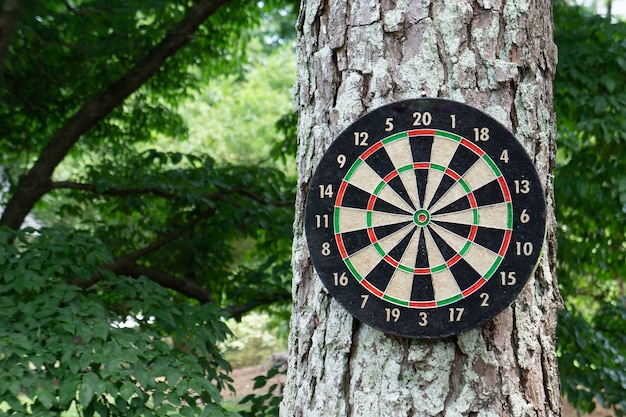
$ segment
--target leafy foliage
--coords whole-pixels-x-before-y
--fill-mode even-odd
[[[623,394],[626,390],[626,341],[618,335],[625,324],[624,278],[626,274],[626,135],[626,22],[616,22],[585,12],[582,8],[566,6],[558,1],[555,5],[555,39],[559,48],[559,68],[555,82],[555,108],[558,116],[559,144],[555,182],[556,187],[559,251],[558,274],[565,305],[558,328],[560,364],[564,390],[568,397],[580,410],[591,411],[595,406],[593,399],[606,406],[617,405],[616,413],[623,416],[626,411]]]
[[[240,413],[244,417],[263,417],[278,416],[280,403],[282,399],[282,392],[284,387],[282,383],[272,383],[267,389],[266,394],[251,394],[243,398],[239,404],[250,404],[250,411]],[[272,378],[280,374],[285,375],[287,368],[276,366],[269,369],[266,375],[260,375],[255,378],[253,389],[259,389],[267,386]]]
[[[219,408],[220,390],[230,382],[225,373],[230,368],[215,346],[229,334],[215,305],[207,304],[200,306],[187,300],[174,299],[160,286],[144,278],[133,279],[109,274],[104,285],[96,290],[84,291],[66,282],[65,276],[91,276],[100,264],[112,260],[112,255],[101,241],[86,233],[56,228],[15,232],[4,229],[0,232],[3,254],[0,260],[3,273],[0,285],[0,314],[4,323],[0,332],[2,379],[0,383],[0,396],[10,407],[8,414],[56,415],[75,403],[85,415],[166,415],[174,411],[191,415],[228,415]],[[125,312],[138,319],[138,327],[124,327],[116,310]],[[104,304],[102,293],[110,294]]]
[[[35,175],[38,198],[31,214],[42,227],[20,230],[0,229],[0,314],[5,324],[0,331],[0,368],[7,377],[0,381],[0,410],[10,415],[55,415],[74,406],[81,415],[235,415],[222,408],[220,390],[229,387],[229,365],[219,348],[230,334],[224,317],[238,317],[252,309],[290,298],[290,243],[294,186],[268,155],[269,147],[244,159],[221,160],[206,142],[191,142],[186,112],[207,84],[227,73],[228,80],[245,80],[251,69],[246,63],[246,44],[257,35],[253,29],[262,19],[285,7],[285,1],[254,2],[226,1],[200,25],[183,49],[160,51],[161,44],[207,0],[194,2],[89,0],[73,2],[24,2],[7,57],[0,94],[0,158],[3,216],[21,206],[28,175]],[[119,94],[120,81],[129,74],[145,72],[146,55],[163,52],[168,58],[145,83],[111,109],[94,108],[104,97]],[[77,132],[82,121],[74,116],[87,108],[94,121],[72,142],[61,132]],[[273,130],[258,131],[255,140],[262,145],[275,140]],[[210,126],[217,117],[204,113],[201,122]],[[32,168],[45,165],[48,175]]]
[[[561,380],[569,401],[584,412],[592,412],[598,404],[604,407],[614,407],[615,416],[622,416],[626,407],[625,389],[626,385],[626,376],[623,371],[626,367],[626,336],[623,331],[623,324],[626,320],[626,308],[622,302],[605,303],[589,322],[579,313],[566,310],[563,314],[559,329],[561,354],[560,362],[567,365],[561,365]]]

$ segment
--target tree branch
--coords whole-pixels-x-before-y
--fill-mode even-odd
[[[50,186],[51,190],[62,189],[68,189],[84,191],[95,193],[102,195],[117,196],[123,196],[147,194],[151,194],[165,198],[174,198],[178,195],[158,188],[107,188],[98,192],[94,184],[68,181],[60,181],[58,182],[52,182]],[[221,200],[234,203],[224,197],[232,194],[238,194],[246,196],[253,200],[266,205],[281,206],[294,206],[294,201],[281,201],[275,202],[267,201],[262,197],[253,193],[247,189],[239,188],[222,190],[217,192],[201,194],[203,198],[214,200]]]
[[[291,295],[287,290],[284,295],[278,295],[274,297],[254,300],[247,303],[242,304],[232,305],[223,309],[223,311],[229,315],[229,317],[237,319],[243,315],[258,307],[269,305],[279,301],[291,301]]]
[[[40,153],[39,157],[27,174],[21,178],[14,194],[8,202],[0,220],[0,226],[6,226],[15,229],[19,229],[26,216],[43,195],[50,191],[52,184],[51,178],[54,170],[84,133],[90,129],[148,80],[165,62],[174,53],[188,43],[201,24],[228,0],[204,0],[191,7],[185,16],[164,39],[143,57],[103,94],[94,97],[80,108],[56,133]]]
[[[164,287],[178,292],[186,296],[197,300],[202,303],[213,302],[210,290],[195,283],[191,280],[178,277],[162,270],[138,264],[137,260],[143,256],[153,253],[187,233],[199,223],[216,213],[214,209],[208,209],[201,213],[188,223],[169,234],[142,248],[116,258],[113,262],[103,265],[87,280],[76,278],[69,280],[70,284],[86,289],[94,285],[102,279],[104,271],[111,271],[117,274],[136,278],[143,276]],[[285,301],[291,299],[291,295],[287,292],[282,296],[254,300],[248,303],[228,307],[223,310],[233,317],[239,317],[257,307],[270,304],[277,301]]]
[[[121,263],[132,260],[133,261],[143,256],[145,256],[156,251],[180,237],[192,229],[201,221],[206,219],[214,214],[215,214],[215,209],[207,209],[188,223],[182,227],[154,242],[140,249],[118,258]],[[118,261],[116,260],[114,264]]]
[[[67,181],[51,182],[51,190],[63,189],[67,189],[91,192],[102,195],[117,196],[125,196],[147,194],[151,194],[165,198],[170,198],[175,197],[175,194],[156,188],[129,188],[125,189],[113,188],[109,188],[99,191],[96,188],[95,184]]]
[[[140,265],[133,261],[129,261],[118,265],[111,270],[117,274],[124,275],[136,278],[144,276],[163,287],[176,291],[186,296],[197,300],[202,303],[206,303],[213,302],[210,291],[196,284],[189,280],[179,278],[166,272],[161,270]]]
[[[201,221],[209,217],[215,213],[215,209],[208,209],[200,214],[184,226],[140,249],[121,256],[117,258],[112,262],[101,266],[88,280],[77,278],[73,278],[69,279],[69,283],[84,289],[91,287],[102,279],[102,270],[110,270],[117,273],[121,269],[126,268],[130,265],[136,263],[136,260],[143,256],[149,255],[187,233]]]

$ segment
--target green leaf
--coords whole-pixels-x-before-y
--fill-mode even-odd
[[[9,391],[14,397],[18,397],[19,396],[21,392],[23,387],[21,381],[17,379],[12,379],[14,380],[11,380],[8,386]]]
[[[35,394],[37,399],[46,409],[50,409],[54,403],[56,398],[53,391],[44,388],[41,388],[37,389]]]
[[[137,389],[137,388],[134,383],[128,382],[124,382],[119,390],[119,392],[122,398],[127,402],[129,402],[132,397],[135,393]]]
[[[86,408],[90,405],[94,398],[94,387],[84,380],[83,381],[80,386],[78,394],[78,400],[82,407]]]
[[[219,347],[227,332],[218,311],[227,306],[272,299],[267,287],[288,295],[289,270],[272,270],[265,264],[270,255],[286,263],[290,257],[292,210],[283,203],[293,199],[295,182],[281,172],[289,163],[275,164],[266,158],[276,136],[273,125],[277,116],[291,111],[290,87],[296,70],[290,46],[270,49],[261,36],[256,43],[248,42],[252,27],[276,7],[283,15],[288,3],[281,1],[268,3],[244,2],[224,6],[200,28],[200,35],[169,59],[147,83],[94,124],[70,150],[55,171],[55,189],[38,201],[32,214],[44,227],[15,232],[0,227],[0,340],[7,341],[1,352],[5,373],[0,402],[29,401],[35,415],[44,409],[76,407],[84,415],[148,415],[145,393],[135,388],[131,406],[120,399],[131,392],[129,381],[136,381],[162,399],[157,414],[177,415],[183,404],[176,396],[176,385],[189,400],[186,381],[208,392],[217,402],[219,391],[203,379],[220,380],[226,364]],[[45,0],[25,5],[5,63],[11,76],[0,93],[0,153],[5,204],[12,197],[24,172],[28,172],[35,160],[54,165],[44,147],[90,98],[102,95],[184,18],[188,6],[160,0],[75,2],[71,5]],[[192,279],[199,287],[211,287],[211,303],[163,287],[144,277],[117,275],[112,265],[138,250],[145,251],[137,263],[146,269]],[[136,329],[124,329],[109,325],[141,313],[145,318]],[[255,60],[243,66],[246,43]],[[237,279],[240,275],[253,285],[246,289]],[[37,371],[29,370],[24,358],[30,358]],[[53,400],[49,395],[51,383],[58,389]],[[241,122],[237,132],[231,128],[234,118]],[[181,238],[167,240],[183,230]],[[220,408],[205,407],[220,415]],[[165,374],[168,384],[157,382]],[[159,241],[168,243],[154,251]],[[284,19],[295,21],[293,13]]]
[[[153,382],[149,373],[141,367],[134,367],[133,370],[133,374],[139,385],[144,389],[151,387],[151,383]]]
[[[74,401],[76,397],[76,393],[78,385],[78,378],[74,375],[67,375],[60,380],[59,387],[59,400],[61,404],[64,408],[68,408],[73,401]]]
[[[26,409],[16,396],[12,396],[4,399],[8,404],[11,410],[13,410],[19,413],[25,413]]]
[[[93,324],[92,329],[94,336],[101,339],[102,340],[106,342],[109,331],[109,327],[110,327],[109,323],[105,320],[98,320]]]
[[[254,381],[253,389],[258,389],[264,387],[267,383],[267,378],[264,376],[258,376],[254,378],[255,383]]]

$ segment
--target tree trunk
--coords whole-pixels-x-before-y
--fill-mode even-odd
[[[282,417],[303,416],[553,416],[561,414],[560,388],[555,351],[556,312],[560,303],[555,274],[556,243],[552,175],[556,151],[552,83],[556,62],[556,49],[552,40],[552,14],[550,1],[502,0],[353,0],[305,0],[297,23],[300,34],[296,100],[300,115],[298,159],[299,176],[293,254],[294,277],[288,375],[281,411]],[[536,164],[548,201],[547,235],[539,267],[515,302],[483,327],[444,340],[422,341],[389,336],[357,321],[334,302],[314,272],[302,230],[307,187],[317,162],[336,135],[364,113],[392,101],[420,97],[439,97],[464,102],[485,111],[513,131]]]

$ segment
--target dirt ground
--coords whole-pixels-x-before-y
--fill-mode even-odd
[[[227,390],[223,391],[222,394],[225,399],[242,398],[253,393],[261,394],[265,393],[271,384],[278,382],[284,382],[284,375],[278,375],[271,379],[267,385],[261,389],[253,390],[254,382],[254,378],[260,375],[266,375],[267,371],[271,368],[271,364],[266,364],[235,369],[233,371],[230,375],[233,380],[233,385],[236,391],[235,394]]]
[[[235,395],[228,391],[222,393],[225,399],[243,398],[245,396],[252,393],[256,393],[260,394],[264,393],[271,384],[277,382],[284,382],[284,375],[278,375],[272,379],[266,387],[257,390],[253,390],[255,376],[265,375],[272,365],[270,361],[266,364],[236,369],[232,371],[231,376],[234,381],[233,385],[237,391]],[[584,414],[580,417],[611,417],[615,415],[608,410],[602,409],[596,409],[592,414]],[[565,403],[563,409],[563,417],[577,417],[576,409],[569,404]]]

